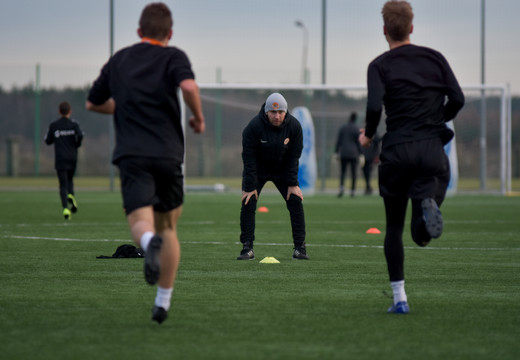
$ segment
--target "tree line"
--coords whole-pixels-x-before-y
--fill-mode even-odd
[[[14,88],[8,91],[0,88],[0,140],[3,144],[0,148],[0,175],[6,175],[7,153],[7,143],[13,138],[18,141],[21,161],[20,174],[26,176],[34,175],[36,150],[34,146],[38,146],[40,175],[54,175],[53,148],[43,145],[43,138],[49,124],[58,118],[58,103],[68,101],[72,107],[72,118],[78,122],[85,134],[84,145],[81,151],[78,174],[88,176],[103,176],[108,174],[111,154],[109,134],[109,125],[113,117],[85,111],[85,103],[90,87],[55,89],[41,89],[37,94],[32,85],[20,88]],[[259,110],[263,102],[270,92],[278,90],[204,90],[200,91],[208,126],[203,137],[194,137],[190,130],[186,131],[186,170],[188,176],[241,176],[241,132],[248,122]],[[310,91],[288,90],[282,92],[288,101],[290,110],[296,106],[306,106],[310,109],[315,125],[317,155],[319,166],[329,175],[335,173],[331,160],[337,130],[348,118],[351,112],[357,112],[360,119],[357,126],[362,126],[366,99],[363,95],[340,91],[314,92]],[[480,98],[467,96],[467,103],[455,120],[460,165],[469,173],[478,175],[478,169],[474,169],[478,161],[478,151],[474,151],[478,145],[480,133]],[[486,100],[488,123],[488,146],[491,159],[499,155],[499,120],[500,102],[497,97],[490,97]],[[519,176],[518,158],[520,154],[520,97],[513,97],[512,102],[512,112],[514,176]],[[384,120],[379,131],[384,133]]]

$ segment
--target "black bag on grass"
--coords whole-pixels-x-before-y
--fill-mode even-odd
[[[112,256],[107,256],[101,255],[97,257],[98,259],[121,258],[142,258],[144,257],[144,253],[143,249],[135,247],[135,246],[127,244],[123,244],[125,245],[120,245]]]

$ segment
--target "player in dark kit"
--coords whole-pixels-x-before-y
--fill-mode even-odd
[[[345,178],[347,171],[347,166],[350,166],[351,178],[351,197],[354,197],[357,177],[357,169],[359,161],[359,157],[362,151],[359,141],[359,129],[356,124],[357,118],[357,113],[354,112],[350,114],[349,122],[340,127],[337,138],[335,149],[335,153],[338,154],[340,162],[340,174],[339,185],[340,185],[338,197],[343,197]]]
[[[303,138],[301,125],[297,119],[289,114],[286,101],[280,93],[273,93],[267,99],[257,116],[252,119],[243,131],[242,140],[243,177],[242,182],[242,202],[240,219],[241,233],[240,238],[243,248],[237,260],[249,260],[254,259],[253,243],[255,235],[255,215],[258,197],[267,181],[272,181],[284,198],[290,215],[294,246],[293,259],[309,259],[306,251],[305,236],[305,223],[303,205],[303,195],[298,182],[298,166],[303,147]]]
[[[61,117],[57,120],[51,123],[44,138],[45,143],[48,145],[54,144],[55,156],[55,167],[59,183],[59,190],[61,202],[63,210],[63,216],[68,221],[71,217],[71,212],[76,214],[78,207],[74,193],[74,189],[73,178],[76,170],[78,154],[78,148],[82,145],[83,133],[78,123],[71,119],[72,110],[69,102],[63,102],[59,104],[59,113]]]
[[[181,121],[181,113],[177,92],[179,88],[187,105],[192,113],[189,124],[195,133],[202,133],[205,127],[198,87],[187,55],[181,49],[167,46],[172,34],[173,20],[169,9],[164,3],[151,3],[143,9],[139,22],[138,34],[142,41],[117,52],[102,69],[88,96],[87,109],[101,113],[114,114],[116,134],[116,145],[113,155],[113,163],[119,167],[123,203],[134,242],[145,250],[144,272],[146,281],[152,285],[157,283],[158,287],[151,319],[161,324],[167,317],[180,258],[180,248],[177,232],[177,223],[181,213],[183,201],[183,174],[181,166],[184,158],[184,136]]]
[[[379,169],[379,190],[384,200],[386,216],[386,232],[384,247],[390,281],[393,291],[393,304],[387,312],[405,314],[410,312],[404,287],[404,253],[402,237],[408,200],[412,201],[411,236],[418,246],[426,246],[432,239],[440,236],[443,229],[443,220],[439,208],[444,200],[450,177],[449,161],[442,146],[452,139],[453,133],[444,123],[453,119],[464,104],[464,95],[448,63],[442,54],[432,49],[411,44],[409,36],[413,29],[413,10],[407,1],[387,1],[383,7],[384,33],[390,49],[369,64],[367,77],[368,87],[366,118],[366,127],[360,133],[360,144],[368,148],[375,133],[381,117],[383,102],[386,113],[386,133],[383,138]]]

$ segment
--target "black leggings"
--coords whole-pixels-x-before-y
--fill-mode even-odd
[[[346,175],[347,171],[347,165],[350,165],[351,177],[352,177],[351,190],[355,190],[356,186],[357,172],[357,166],[358,162],[357,159],[343,158],[341,158],[340,180],[340,186],[343,187],[344,185]]]
[[[411,233],[413,241],[422,247],[431,240],[426,230],[424,221],[422,217],[421,200],[427,198],[434,198],[439,208],[444,200],[450,177],[449,162],[444,150],[440,139],[434,138],[394,145],[383,150],[381,157],[381,163],[379,167],[379,190],[384,199],[387,227],[384,245],[390,281],[404,280],[404,262],[403,235],[408,199],[411,198],[412,208]]]
[[[367,190],[371,190],[371,175],[373,168],[373,160],[365,159],[365,162],[362,168],[363,175],[365,180]]]
[[[407,206],[408,202],[408,198],[389,197],[385,197],[384,200],[386,215],[386,233],[384,243],[384,249],[390,281],[397,281],[404,280],[404,258],[403,235]],[[421,247],[423,243],[428,242],[432,239],[427,232],[425,226],[422,216],[421,199],[412,199],[412,209],[411,232],[413,241]]]

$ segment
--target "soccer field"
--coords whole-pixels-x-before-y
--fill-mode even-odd
[[[238,193],[209,194],[187,193],[179,228],[182,250],[182,259],[168,320],[161,325],[150,320],[155,288],[145,284],[142,272],[142,259],[95,259],[100,255],[111,255],[119,245],[130,242],[129,232],[121,207],[119,192],[76,192],[80,210],[67,222],[62,219],[57,191],[17,191],[0,192],[0,245],[4,252],[0,265],[0,358],[7,359],[405,359],[516,359],[520,350],[520,197],[482,196],[449,196],[442,209],[445,219],[445,233],[426,248],[417,248],[409,236],[409,221],[404,235],[406,287],[411,312],[407,315],[386,314],[391,301],[384,293],[391,294],[382,247],[385,221],[382,200],[377,196],[337,199],[332,193],[305,198],[309,261],[293,261],[289,216],[281,197],[276,194],[262,194],[258,206],[268,206],[269,213],[258,213],[254,261],[238,261],[240,197]],[[268,256],[276,257],[280,264],[261,264],[260,260]],[[366,230],[373,227],[380,229],[382,234],[365,234]]]

